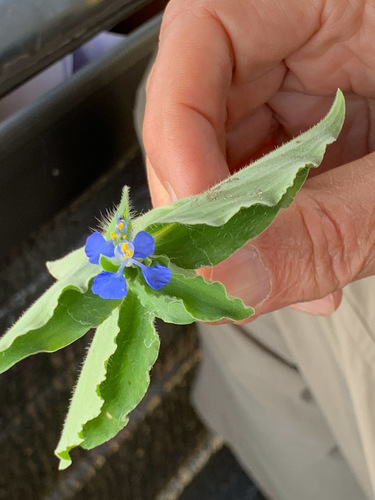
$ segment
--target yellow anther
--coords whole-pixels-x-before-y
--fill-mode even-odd
[[[121,222],[116,226],[121,230],[123,228],[124,224],[125,223]]]
[[[125,258],[127,259],[131,257],[133,255],[134,251],[128,247],[128,243],[126,242],[124,242],[121,246],[121,250],[123,253]]]
[[[115,240],[116,239],[116,235],[115,232],[111,232],[110,234],[112,239]]]

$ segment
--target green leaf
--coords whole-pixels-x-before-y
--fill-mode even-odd
[[[115,339],[119,332],[118,324],[119,310],[117,307],[109,317],[98,327],[87,356],[76,386],[62,433],[61,438],[55,452],[60,459],[59,469],[64,469],[71,464],[71,459],[69,453],[71,449],[80,445],[84,440],[82,432],[84,424],[96,417],[100,414],[100,410],[104,402],[100,395],[99,388],[100,384],[105,380],[108,359],[114,353],[117,346]]]
[[[110,239],[111,234],[115,229],[117,221],[116,219],[116,215],[119,214],[125,219],[123,220],[128,220],[130,216],[130,210],[131,212],[129,201],[129,192],[130,190],[128,186],[124,186],[122,192],[122,196],[119,205],[118,205],[114,214],[111,218],[109,222],[104,235],[105,239]]]
[[[84,440],[80,445],[86,449],[90,449],[108,440],[117,434],[128,422],[128,413],[136,407],[144,396],[149,384],[149,372],[157,357],[159,349],[159,340],[153,325],[154,317],[152,313],[144,308],[134,294],[130,291],[121,305],[118,324],[119,332],[116,341],[117,349],[108,361],[106,379],[100,384],[99,393],[103,401],[99,415],[85,424],[82,433]]]
[[[54,261],[50,261],[46,263],[48,271],[55,279],[59,280],[70,274],[75,268],[83,264],[86,264],[88,260],[83,246],[73,251],[61,258]],[[115,228],[117,220],[115,215],[120,214],[127,220],[130,216],[129,193],[129,187],[124,185],[122,192],[122,196],[119,204],[113,215],[109,215],[108,218],[107,224],[103,223],[100,225],[106,226],[103,235],[106,239],[110,239],[111,233]],[[109,272],[114,272],[118,269],[119,265],[114,262],[109,258],[102,255],[100,258],[100,264],[103,269]],[[98,274],[101,270],[99,266],[97,272]],[[131,227],[131,222],[129,219],[129,224]]]
[[[57,280],[61,280],[67,276],[71,275],[75,272],[82,267],[86,266],[87,269],[89,269],[88,264],[88,259],[84,251],[84,247],[80,247],[61,258],[54,261],[50,261],[46,263],[47,268],[50,274]],[[96,270],[94,275],[100,272],[100,267],[96,267]],[[93,266],[91,269],[93,273],[94,271]]]
[[[128,282],[128,286],[137,297],[145,308],[150,311],[156,316],[162,319],[164,322],[178,324],[189,324],[194,322],[196,318],[188,312],[183,301],[178,297],[169,295],[164,289],[158,290],[154,290],[145,282],[143,277],[139,271],[138,278]],[[172,281],[176,278],[172,273]]]
[[[270,207],[258,204],[251,207],[242,209],[224,225],[219,228],[202,224],[197,225],[167,224],[154,226],[148,230],[155,237],[156,245],[155,253],[168,256],[173,263],[185,269],[196,269],[217,264],[223,261],[244,245],[248,241],[258,235],[270,225],[275,218],[279,210],[287,207],[304,181],[308,171],[307,167],[298,172],[293,186],[289,188],[284,196],[276,206]]]
[[[175,222],[182,224],[206,224],[220,227],[233,217],[239,210],[258,204],[269,206],[274,206],[279,203],[288,188],[293,185],[297,172],[306,167],[317,167],[322,161],[327,145],[335,141],[342,127],[345,115],[345,102],[342,92],[338,90],[335,100],[329,112],[322,121],[304,133],[263,157],[213,187],[204,193],[186,198],[148,212],[137,220],[137,226],[147,227],[155,223],[159,224]]]
[[[98,272],[99,266],[94,265],[87,262],[70,275],[57,282],[41,296],[39,300],[30,308],[24,314],[15,324],[0,340],[0,373],[4,372],[23,358],[39,352],[53,352],[70,344],[85,334],[90,328],[98,326],[112,311],[122,301],[116,300],[103,300],[88,289],[90,281]]]
[[[244,305],[241,299],[228,296],[225,286],[219,282],[209,281],[200,276],[170,264],[166,259],[159,259],[158,262],[171,268],[172,272],[171,282],[159,290],[154,290],[145,283],[140,274],[139,279],[128,283],[131,288],[137,295],[143,306],[152,312],[156,316],[166,322],[180,324],[187,324],[196,320],[212,322],[226,318],[238,321],[248,318],[254,313],[253,309]]]
[[[108,272],[114,273],[119,269],[120,265],[118,261],[114,259],[113,260],[101,254],[100,259],[100,264],[103,269],[104,270]]]
[[[77,254],[74,255],[75,263],[71,263],[69,276],[62,272],[60,275],[62,279],[53,285],[39,298],[37,302],[24,313],[11,329],[0,339],[0,352],[11,345],[15,338],[23,335],[32,329],[36,329],[46,324],[48,320],[52,317],[53,312],[57,305],[61,293],[68,289],[79,290],[83,292],[87,290],[90,279],[100,272],[100,267],[88,263],[87,258],[82,262],[81,257],[77,258]]]
[[[176,297],[172,297],[167,294],[161,292],[161,290],[156,291],[152,289],[146,284],[138,280],[134,280],[130,286],[132,290],[137,296],[144,307],[151,311],[158,317],[167,323],[182,324],[189,324],[194,322],[195,318],[187,310],[182,300]]]
[[[279,209],[288,206],[306,178],[309,168],[319,166],[323,158],[326,147],[336,139],[343,124],[345,112],[345,102],[342,92],[338,91],[333,106],[325,118],[311,129],[233,175],[202,194],[189,197],[151,211],[135,220],[134,225],[137,230],[144,229],[153,234],[156,242],[156,252],[167,255],[181,267],[194,268],[216,264],[226,258],[250,238],[257,236],[273,221]],[[239,232],[246,230],[245,236]]]

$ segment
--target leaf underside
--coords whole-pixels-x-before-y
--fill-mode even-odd
[[[83,428],[84,441],[81,446],[90,449],[106,441],[117,434],[128,422],[127,414],[136,407],[144,396],[150,381],[149,372],[156,360],[158,355],[160,341],[154,327],[154,316],[142,306],[137,297],[129,292],[120,309],[118,325],[119,333],[116,339],[117,349],[108,361],[106,380],[100,385],[99,392],[104,401],[99,415],[85,424]]]
[[[117,434],[128,422],[128,413],[136,407],[144,396],[150,381],[149,372],[157,358],[159,347],[159,339],[154,327],[154,316],[142,306],[136,296],[129,292],[119,309],[98,328],[75,390],[59,444],[55,453],[60,459],[60,470],[68,467],[71,462],[69,453],[72,448],[79,445],[84,448],[90,449],[108,440]]]
[[[119,310],[117,307],[108,318],[98,327],[90,347],[76,386],[70,405],[68,414],[65,422],[61,437],[55,452],[60,459],[59,469],[64,469],[70,465],[71,461],[69,451],[83,442],[84,438],[82,434],[82,429],[85,423],[99,415],[103,402],[98,391],[100,384],[105,380],[107,363],[109,358],[114,352],[117,346],[115,340],[119,331],[118,324]]]
[[[202,194],[189,197],[151,211],[135,220],[133,225],[138,229],[145,229],[155,237],[157,255],[166,255],[178,266],[190,269],[214,265],[226,259],[249,240],[257,236],[271,224],[280,209],[288,207],[305,180],[310,168],[319,166],[323,158],[327,145],[333,143],[340,131],[345,117],[345,102],[342,94],[339,90],[330,111],[322,121],[304,133],[241,170]]]
[[[345,100],[342,92],[338,90],[333,104],[328,114],[315,126],[229,177],[204,193],[186,198],[150,211],[134,221],[134,226],[144,228],[157,224],[174,223],[190,225],[203,224],[220,227],[227,223],[231,218],[243,208],[248,208],[254,205],[274,206],[278,204],[288,189],[294,184],[297,173],[302,169],[319,166],[323,158],[327,145],[335,141],[342,127],[345,116]]]
[[[220,227],[202,224],[194,225],[171,224],[155,225],[148,229],[150,233],[154,235],[156,243],[156,253],[168,256],[173,263],[185,269],[196,269],[215,265],[223,261],[244,245],[248,241],[256,237],[272,223],[280,209],[288,206],[305,180],[308,172],[308,167],[297,173],[295,181],[276,206],[270,207],[258,204],[248,208],[243,208],[226,223]]]
[[[19,361],[31,355],[42,352],[53,352],[65,347],[80,338],[92,328],[97,327],[109,316],[113,309],[117,307],[121,301],[117,300],[111,300],[103,301],[89,290],[83,293],[73,289],[68,289],[63,292],[59,298],[57,307],[54,309],[52,317],[42,326],[33,330],[30,330],[25,334],[16,337],[10,345],[2,350],[0,357],[0,373],[4,372]]]

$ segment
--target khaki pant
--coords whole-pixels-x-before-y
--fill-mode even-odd
[[[205,422],[225,439],[243,466],[272,500],[358,500],[375,499],[375,277],[349,285],[345,290],[343,301],[336,313],[330,317],[314,317],[288,309],[269,314],[244,327],[232,325],[214,326],[200,325],[203,359],[193,395],[194,405]]]
[[[193,403],[204,421],[224,438],[246,470],[272,500],[375,500],[375,277],[347,286],[340,309],[331,317],[314,317],[287,309],[266,315],[245,327],[200,325],[203,359],[193,395]],[[139,89],[135,117],[135,124],[140,139],[143,119],[146,75]]]

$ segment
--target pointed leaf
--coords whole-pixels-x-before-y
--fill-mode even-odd
[[[330,111],[322,121],[306,132],[248,166],[204,193],[186,198],[153,210],[135,220],[134,225],[137,230],[145,229],[154,236],[156,247],[155,253],[159,255],[168,255],[174,263],[181,267],[195,269],[200,267],[214,265],[224,260],[250,239],[258,235],[270,225],[281,208],[287,208],[306,178],[310,167],[316,167],[321,163],[327,145],[333,142],[337,137],[343,124],[345,112],[345,102],[342,92],[338,91],[333,105]]]
[[[104,402],[99,393],[99,386],[105,380],[107,364],[109,358],[114,352],[117,346],[115,342],[115,339],[119,332],[118,323],[119,311],[117,307],[108,318],[98,327],[89,350],[76,386],[62,433],[61,438],[55,452],[60,459],[59,469],[64,469],[71,464],[71,459],[69,453],[71,449],[80,445],[84,440],[82,433],[83,426],[89,421],[96,417],[100,414],[100,410]]]
[[[24,334],[31,329],[36,329],[46,324],[51,317],[56,306],[57,306],[60,295],[66,290],[72,289],[83,291],[87,291],[89,280],[99,272],[101,267],[88,263],[87,258],[82,262],[81,257],[76,254],[68,277],[61,272],[63,279],[55,283],[39,298],[37,302],[24,313],[15,324],[0,340],[0,352],[11,345],[14,339]]]
[[[272,207],[278,204],[286,192],[294,183],[297,173],[302,169],[319,166],[323,158],[327,145],[335,141],[343,125],[345,114],[345,102],[342,92],[338,90],[333,104],[329,112],[323,120],[309,130],[219,183],[204,193],[179,200],[169,205],[163,206],[148,212],[137,220],[136,227],[145,228],[153,224],[173,223],[186,224],[206,224],[219,227],[226,223],[243,208],[247,208],[259,204]]]
[[[80,445],[85,448],[90,449],[108,440],[117,434],[126,424],[128,420],[127,416],[130,411],[136,407],[144,396],[149,384],[149,372],[157,358],[159,347],[159,340],[153,325],[154,317],[152,313],[144,308],[135,295],[129,292],[121,306],[118,324],[120,330],[116,339],[117,349],[108,361],[106,379],[100,385],[99,392],[104,401],[98,416],[84,425],[83,432],[84,440]]]
[[[87,266],[88,262],[88,259],[84,251],[84,247],[80,247],[61,258],[54,261],[50,261],[46,263],[47,268],[50,274],[57,280],[62,280],[65,276],[70,275],[76,270],[82,266]],[[96,273],[100,272],[100,268],[98,266],[96,269]],[[93,267],[90,269],[94,269]]]
[[[73,274],[57,282],[41,296],[35,304],[28,309],[0,340],[0,374],[25,357],[40,352],[53,352],[66,346],[78,339],[91,328],[99,325],[121,301],[115,300],[102,300],[88,289],[90,280],[98,273],[98,266],[86,262],[83,266],[79,266]]]
[[[112,233],[115,229],[117,221],[116,219],[116,215],[119,214],[125,219],[123,220],[129,220],[131,210],[129,200],[129,190],[130,190],[128,186],[124,186],[122,192],[122,196],[120,202],[115,211],[113,215],[110,219],[107,227],[105,233],[105,239],[109,239]],[[130,225],[129,230],[132,229]]]

